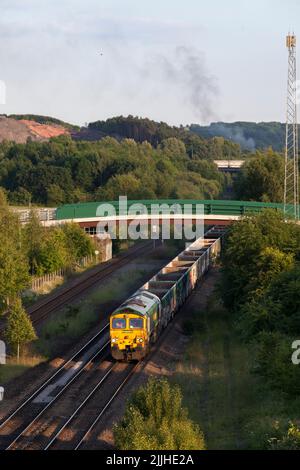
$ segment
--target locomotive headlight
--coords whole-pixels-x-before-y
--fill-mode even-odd
[[[137,342],[143,343],[141,342],[143,342],[143,338],[137,338]]]
[[[112,338],[111,342],[114,343],[116,343],[117,342],[117,338]]]

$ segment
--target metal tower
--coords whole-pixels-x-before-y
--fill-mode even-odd
[[[299,159],[298,154],[298,135],[297,112],[297,85],[296,62],[296,36],[289,34],[286,39],[286,43],[288,50],[288,73],[287,96],[287,109],[286,132],[285,168],[284,201],[284,211],[287,217],[291,217],[297,220],[299,219],[299,170],[298,163]]]

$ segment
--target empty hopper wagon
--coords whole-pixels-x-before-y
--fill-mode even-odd
[[[193,290],[196,284],[203,276],[220,253],[222,240],[225,231],[224,227],[213,227],[204,238],[196,241],[174,259],[112,313],[110,321],[111,354],[117,360],[142,360],[148,353],[152,344],[156,342],[161,332],[165,328]]]

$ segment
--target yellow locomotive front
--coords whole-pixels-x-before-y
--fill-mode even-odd
[[[137,293],[127,301],[111,315],[110,322],[111,355],[117,360],[141,360],[148,354],[150,342],[153,338],[153,333],[158,324],[158,314],[160,306],[160,301],[158,297],[148,292],[143,291]]]
[[[140,360],[146,355],[148,346],[148,341],[146,323],[146,319],[142,316],[132,312],[126,311],[117,312],[111,316],[110,323],[111,351],[113,357],[118,360]]]

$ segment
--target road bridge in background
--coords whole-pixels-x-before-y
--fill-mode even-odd
[[[245,160],[214,160],[214,162],[217,166],[219,171],[227,173],[236,173],[240,172],[241,169],[245,162]]]

